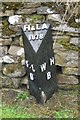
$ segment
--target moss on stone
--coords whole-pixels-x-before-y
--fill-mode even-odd
[[[2,3],[4,10],[3,8],[4,12],[6,9],[11,10],[16,10],[22,7],[23,5],[23,3],[21,2],[3,2],[3,5]]]
[[[66,37],[59,39],[57,42],[62,45],[63,45],[64,48],[68,50],[80,51],[80,48],[77,47],[79,46],[71,45],[69,41],[70,41],[69,38],[68,36],[68,38]]]
[[[25,22],[27,17],[28,18],[31,20],[29,22],[32,24],[36,23],[38,21],[42,21],[44,19],[44,15],[36,15],[38,14],[31,15],[27,15],[23,14],[22,17],[22,21]]]
[[[52,2],[43,2],[42,5],[45,6],[51,7],[55,4]]]
[[[38,22],[36,21],[41,21],[45,18],[44,17],[43,15],[31,15],[33,16],[29,16],[31,20],[30,19],[30,23],[33,23],[31,24]]]
[[[5,73],[7,74],[9,74],[13,73],[21,68],[21,65],[19,64],[10,64],[12,65],[8,65],[7,64],[6,69]]]
[[[69,26],[72,27],[76,28],[80,28],[80,23],[76,23],[75,20],[74,16],[72,17],[71,18],[68,23]]]
[[[9,28],[9,24],[7,20],[3,20],[2,23],[2,34],[5,35],[9,36],[13,34],[15,34],[15,32]]]
[[[27,17],[26,13],[25,15],[24,13],[22,16],[22,21],[25,22]]]

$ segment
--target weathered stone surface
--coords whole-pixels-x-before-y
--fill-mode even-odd
[[[79,85],[73,84],[75,85],[71,84],[58,84],[58,88],[61,90],[66,91],[64,92],[69,91],[76,91],[76,89],[78,93]],[[76,98],[77,100],[77,95]]]
[[[23,79],[22,77],[21,84],[23,84],[27,85],[28,83],[28,79],[26,75]]]
[[[76,67],[74,68],[78,68],[78,60],[73,60],[75,59],[71,60],[70,60],[64,63],[63,62],[63,66],[71,68]]]
[[[75,19],[76,24],[77,23],[80,23],[80,17],[79,19]]]
[[[4,65],[2,70],[4,75],[15,78],[18,77],[16,78],[21,77],[22,77],[26,75],[26,71],[25,67],[20,65],[21,64],[7,64],[9,65]]]
[[[55,45],[53,45],[55,56],[55,63],[56,65],[69,67],[72,68],[70,67],[74,68],[72,67],[78,67],[78,52],[76,51],[71,50],[67,51],[68,50],[64,49],[64,47],[58,43],[55,43]]]
[[[68,35],[72,37],[79,37],[79,34],[77,33],[71,33],[67,32],[66,35]]]
[[[69,75],[60,74],[58,75],[57,76],[58,84],[78,84],[79,82],[77,77],[71,75],[67,76]]]
[[[78,46],[79,42],[79,38],[78,37],[74,37],[70,39],[70,44],[72,44]]]
[[[7,55],[2,57],[2,62],[5,63],[14,63],[15,61],[9,56]]]
[[[62,67],[63,74],[70,75],[80,75],[79,70],[78,72],[78,68],[71,67],[73,68],[68,67],[64,67],[63,69]]]
[[[4,9],[3,8],[1,1],[0,4],[0,10]]]
[[[0,17],[9,16],[13,15],[14,14],[13,10],[7,10],[3,13],[4,12],[0,11]]]
[[[0,32],[2,28],[2,21],[0,21]]]
[[[2,75],[0,70],[0,90],[2,87]]]
[[[51,28],[53,29],[51,30],[56,30],[64,32],[63,31],[65,32],[74,33],[80,33],[80,29],[79,28],[75,28],[67,26],[67,24],[60,24],[59,26]]]
[[[60,44],[56,42],[57,43],[53,43],[53,48],[55,53],[58,53],[59,50],[64,52],[65,51],[67,50],[63,47],[64,46]]]
[[[78,60],[78,51],[77,51],[69,50],[71,51],[67,51],[66,54],[67,54],[66,59],[67,61],[72,60]]]
[[[7,45],[11,45],[12,41],[12,39],[10,38],[0,38],[0,45],[4,45],[2,46]]]
[[[0,39],[2,36],[2,31],[0,29]]]
[[[2,70],[2,61],[0,59],[0,73]]]
[[[20,56],[23,54],[24,56],[24,48],[21,48],[18,52],[17,50],[17,55]]]
[[[9,27],[12,31],[16,32],[20,32],[21,34],[21,26],[23,25],[13,25],[15,26],[9,25]]]
[[[65,41],[69,41],[70,37],[70,36],[63,34],[60,33],[62,32],[57,32],[59,33],[55,33],[55,36],[53,33],[53,40],[57,40],[55,41],[57,42],[61,40]]]
[[[29,2],[31,3],[26,3],[24,4],[24,8],[35,8],[40,6],[41,4],[42,3],[33,2]]]
[[[51,14],[55,11],[51,11],[51,9],[47,7],[38,7],[37,10],[37,14]]]
[[[0,46],[0,57],[1,57],[7,54],[8,48],[7,46],[2,47],[4,46]]]
[[[22,47],[16,46],[11,46],[8,52],[10,54],[14,56],[18,56],[16,55],[21,56],[23,53],[24,55],[24,49]]]
[[[66,63],[65,57],[65,53],[64,55],[61,55],[55,54],[55,65],[62,66],[63,66],[64,63]]]
[[[21,65],[25,65],[25,58],[23,58],[21,62]]]
[[[47,20],[48,18],[48,20],[57,21],[61,23],[62,21],[60,15],[61,14],[55,14],[57,13],[49,15],[48,16]]]
[[[8,20],[11,25],[14,25],[19,22],[19,21],[22,16],[20,15],[12,15],[14,16],[10,16]]]
[[[20,15],[25,14],[29,14],[36,13],[36,8],[32,8],[30,9],[21,9],[16,12],[16,14]]]
[[[15,36],[13,37],[12,38],[13,42],[13,46],[19,46],[20,48],[20,36]]]
[[[23,39],[21,35],[19,39],[20,40],[19,45],[22,47],[24,47],[23,43]]]
[[[20,81],[19,77],[18,79],[14,78],[6,77],[2,77],[2,87],[7,88],[12,88],[16,89],[19,88]]]

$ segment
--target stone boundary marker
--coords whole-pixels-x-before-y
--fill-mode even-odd
[[[25,63],[27,71],[27,73],[29,81],[29,89],[31,94],[36,97],[37,102],[41,102],[45,103],[46,100],[49,99],[56,90],[57,88],[56,71],[55,65],[55,61],[53,49],[52,43],[53,44],[51,28],[50,24],[45,22],[46,23],[41,23],[33,25],[34,24],[28,24],[23,26],[22,29],[22,33],[24,46],[25,52],[25,59],[26,59]],[[45,99],[44,97],[45,94]]]

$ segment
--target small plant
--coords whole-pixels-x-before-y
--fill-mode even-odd
[[[20,92],[22,93],[18,93],[16,99],[18,100],[21,99],[19,100],[29,99],[29,95],[28,95],[24,92]]]

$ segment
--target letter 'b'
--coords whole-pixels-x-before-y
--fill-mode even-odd
[[[51,72],[47,72],[47,80],[51,79]]]

